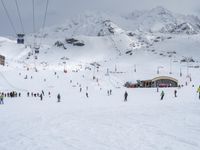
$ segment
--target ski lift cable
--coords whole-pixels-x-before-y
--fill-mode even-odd
[[[2,5],[6,14],[12,28],[15,34],[17,35],[17,33],[13,22],[7,9],[3,0],[1,0]]]
[[[15,0],[15,2],[17,10],[18,15],[20,22],[23,34],[25,34],[24,26],[22,20],[22,19],[19,7],[18,2],[19,1]]]
[[[35,0],[32,0],[32,5],[33,17],[32,15],[33,19],[33,30],[34,34],[36,34],[36,30],[35,17]],[[47,12],[48,10],[49,0],[47,0],[46,3],[45,11],[44,18],[42,24],[42,33],[44,29],[46,24]],[[43,39],[41,39],[39,44],[37,45],[36,40],[36,38],[38,37],[34,36],[34,41],[35,47],[36,45],[38,50],[39,49],[41,45],[41,40]]]
[[[35,0],[32,0],[32,9],[33,13],[32,11],[33,15],[32,13],[33,17],[32,15],[33,19],[33,33],[37,32],[36,31],[35,22]]]
[[[47,0],[46,5],[44,18],[42,26],[42,28],[43,30],[46,24],[47,14],[49,2],[49,0]]]
[[[49,4],[49,0],[46,1],[45,13],[42,26],[42,31],[41,32],[43,37],[43,35],[44,29],[46,24],[47,16],[48,8]],[[39,46],[40,45],[41,47],[42,39],[43,38],[41,38]]]

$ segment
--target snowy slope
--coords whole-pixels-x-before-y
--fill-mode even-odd
[[[199,150],[200,131],[199,102],[196,91],[199,85],[200,63],[200,38],[198,25],[200,20],[193,16],[177,15],[163,8],[159,7],[148,11],[139,11],[126,16],[117,16],[100,13],[86,13],[67,21],[63,24],[48,28],[38,33],[35,42],[40,45],[39,54],[35,54],[33,47],[34,43],[33,34],[27,35],[25,45],[17,45],[16,42],[2,37],[0,39],[0,54],[6,56],[6,66],[0,66],[0,90],[5,93],[13,91],[21,92],[22,96],[17,98],[5,98],[5,105],[0,105],[0,120],[1,128],[0,149],[5,150],[28,149],[47,150],[75,150],[79,149],[90,150],[128,150],[132,149],[145,150],[178,150]],[[148,80],[162,75],[177,78],[182,88],[159,89],[159,93],[154,89],[127,89],[123,86],[127,81]],[[41,93],[42,89],[45,93],[42,102],[39,97],[27,96],[27,92],[34,93]],[[124,91],[128,91],[128,102],[124,103]],[[161,90],[165,91],[164,101],[160,101],[160,95]],[[61,103],[57,103],[57,93],[61,93]],[[178,90],[178,98],[174,98],[173,91]],[[106,91],[112,89],[112,95],[108,96]],[[190,62],[184,62],[185,58],[190,58]],[[89,98],[85,97],[88,91]],[[159,74],[156,72],[160,66]],[[192,80],[188,79],[188,74]]]

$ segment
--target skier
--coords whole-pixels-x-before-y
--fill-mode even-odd
[[[110,89],[109,93],[110,92],[109,94],[112,95],[112,90]]]
[[[89,95],[87,91],[86,93],[86,97],[89,98]]]
[[[124,102],[128,102],[127,101],[128,94],[127,91],[125,91],[124,98]]]
[[[42,94],[44,97],[44,91],[42,89]]]
[[[4,104],[3,98],[4,100],[3,92],[0,96],[0,104]]]
[[[80,92],[82,92],[82,88],[80,86]]]
[[[198,89],[197,88],[197,93],[199,93],[199,101],[200,99],[200,85]]]
[[[174,97],[177,97],[177,90],[174,90]]]
[[[51,97],[51,92],[48,92],[49,97]]]
[[[159,86],[157,86],[157,92],[159,92]]]
[[[107,94],[109,97],[110,94],[109,90],[107,90]]]
[[[30,93],[28,91],[27,93],[27,97],[29,97]]]
[[[161,93],[161,100],[163,100],[165,94],[163,90]]]
[[[62,102],[60,101],[61,97],[59,93],[57,96],[57,100],[59,101],[56,102]]]
[[[43,99],[43,94],[41,92],[40,97],[41,102]]]

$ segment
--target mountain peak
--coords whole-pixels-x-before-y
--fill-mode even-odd
[[[151,8],[151,12],[155,12],[162,15],[165,14],[171,14],[171,11],[170,11],[164,7],[162,6],[158,6],[156,7],[152,9]]]

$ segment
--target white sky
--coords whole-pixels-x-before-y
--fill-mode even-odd
[[[50,0],[49,9],[47,19],[47,25],[58,24],[64,22],[68,18],[77,14],[79,14],[85,11],[107,11],[115,13],[129,13],[137,9],[138,10],[149,9],[153,8],[157,6],[162,6],[174,12],[185,14],[191,14],[200,15],[200,0]],[[25,27],[26,32],[31,32],[32,26],[32,0],[17,0],[19,4],[20,10],[22,15],[23,23]],[[1,3],[0,4],[0,36],[9,35],[15,35],[9,23]],[[20,31],[20,27],[15,4],[15,0],[3,0],[5,3],[11,16],[14,23],[16,25],[17,31]],[[36,19],[38,27],[42,24],[42,19],[44,12],[46,0],[35,0],[37,13],[36,14]]]

